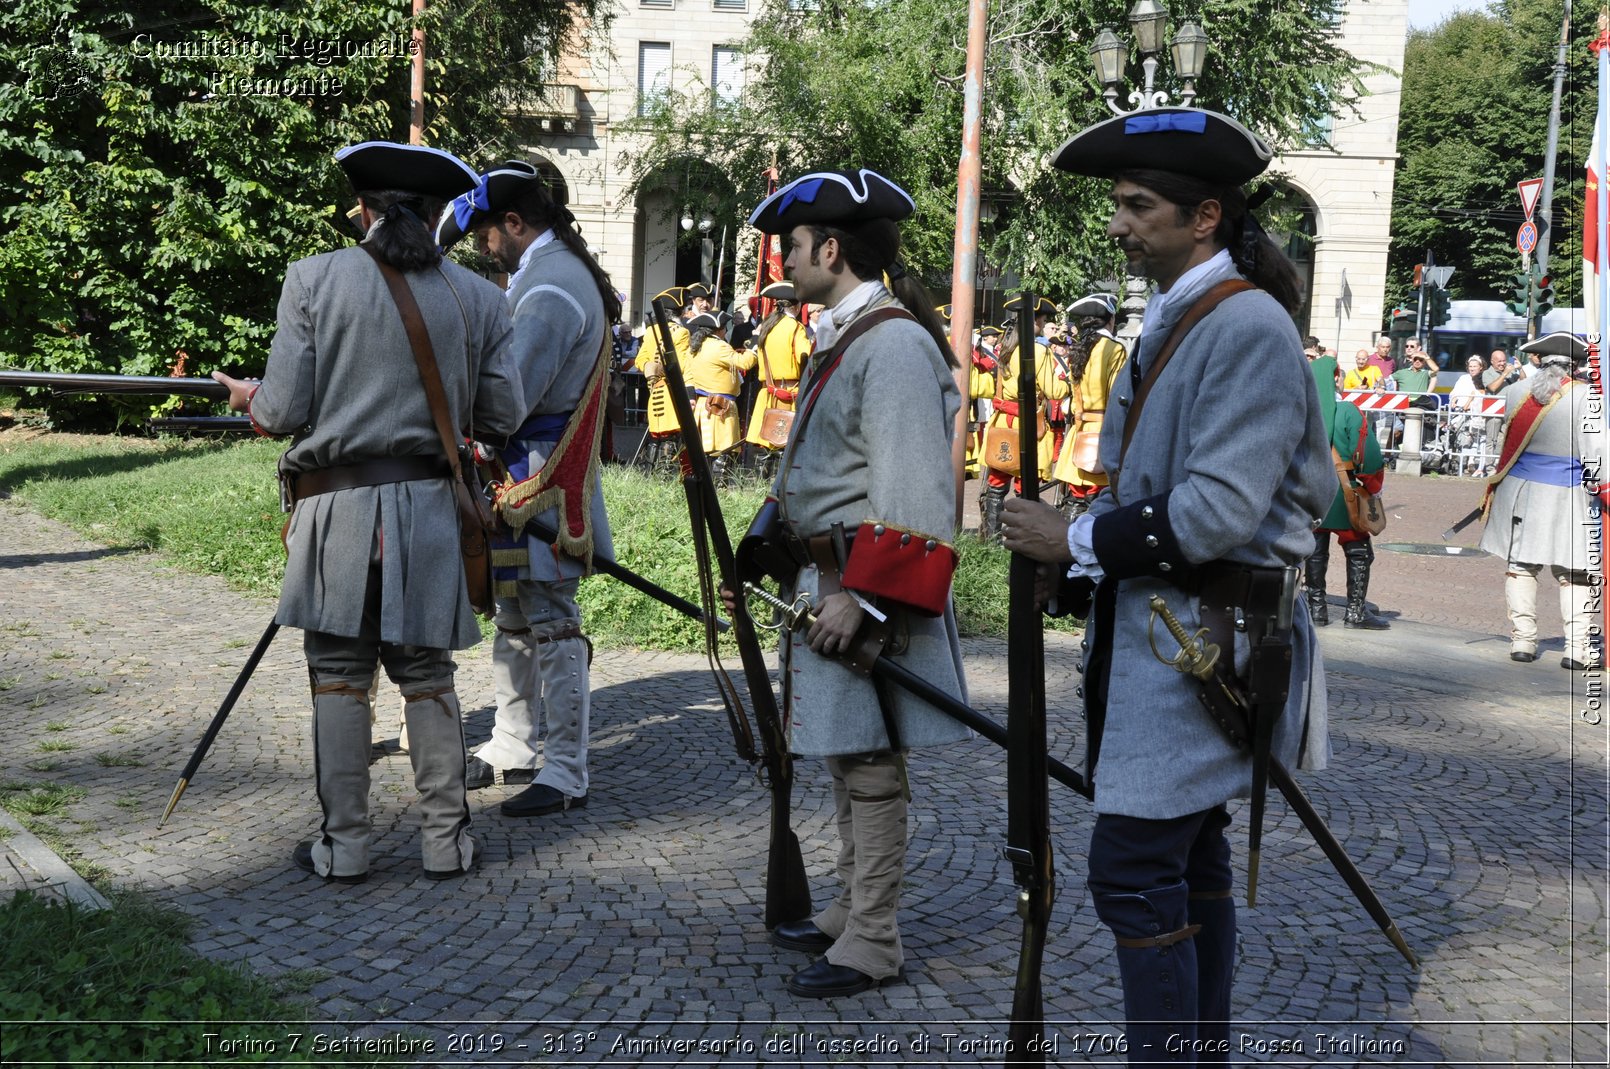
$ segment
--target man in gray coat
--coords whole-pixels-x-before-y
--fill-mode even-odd
[[[788,989],[803,997],[851,996],[897,976],[904,960],[897,915],[907,842],[906,750],[964,740],[970,732],[911,695],[881,689],[846,660],[872,630],[887,624],[889,655],[937,687],[964,698],[963,669],[950,595],[956,498],[949,443],[961,402],[950,355],[932,298],[900,268],[898,220],[910,215],[914,204],[906,192],[870,170],[814,172],[793,180],[762,203],[749,220],[764,233],[789,235],[791,248],[784,267],[801,301],[823,305],[811,367],[771,495],[781,519],[782,549],[799,569],[784,597],[808,596],[819,618],[807,632],[785,635],[780,656],[794,753],[824,758],[833,783],[842,887],[836,899],[813,918],[781,924],[771,934],[775,945],[821,956],[791,979]]]
[[[472,231],[478,248],[510,275],[506,295],[514,320],[513,352],[524,388],[524,421],[501,456],[512,480],[498,507],[516,536],[493,550],[498,593],[493,668],[497,708],[492,738],[469,759],[466,775],[470,790],[490,786],[500,773],[505,781],[533,784],[500,806],[506,816],[529,818],[581,807],[587,802],[591,648],[583,632],[577,597],[580,578],[590,570],[593,552],[613,555],[598,469],[609,372],[606,333],[621,311],[615,290],[588,250],[569,211],[554,201],[534,166],[515,161],[482,177],[475,190],[456,201],[437,232],[444,249]],[[522,530],[533,517],[560,536],[556,546]],[[541,770],[536,772],[538,737],[547,728]]]
[[[1252,132],[1220,114],[1172,107],[1109,120],[1079,133],[1060,149],[1054,162],[1063,169],[1112,179],[1110,233],[1128,258],[1130,271],[1157,283],[1129,369],[1116,383],[1099,451],[1111,484],[1072,525],[1047,506],[1014,500],[1003,511],[1005,545],[1067,572],[1056,607],[1089,614],[1083,694],[1090,731],[1088,764],[1098,813],[1089,854],[1089,883],[1097,915],[1113,930],[1124,994],[1131,1061],[1196,1061],[1194,1051],[1227,1045],[1235,938],[1227,802],[1250,793],[1252,761],[1226,738],[1198,701],[1198,682],[1154,657],[1148,638],[1151,598],[1159,595],[1191,633],[1204,626],[1244,681],[1253,640],[1281,632],[1267,623],[1282,607],[1293,619],[1290,672],[1283,707],[1275,702],[1272,753],[1289,764],[1304,750],[1308,767],[1322,767],[1328,748],[1322,670],[1307,614],[1295,600],[1294,569],[1314,550],[1313,526],[1335,495],[1336,481],[1314,385],[1289,312],[1300,304],[1296,273],[1251,218],[1241,185],[1265,169],[1272,153]],[[1181,321],[1205,312],[1166,361],[1163,350]]]
[[[402,693],[420,807],[424,874],[437,880],[461,875],[474,864],[480,847],[469,835],[470,817],[464,787],[464,746],[450,650],[470,647],[481,637],[467,597],[451,474],[400,313],[376,262],[365,248],[355,247],[298,261],[288,269],[278,309],[278,326],[260,384],[213,375],[231,387],[230,407],[247,412],[261,434],[292,437],[279,467],[294,505],[286,536],[288,559],[276,621],[302,630],[313,695],[315,772],[323,819],[318,837],[297,847],[292,858],[301,869],[341,883],[362,883],[369,869],[372,828],[369,817],[370,691],[378,662]],[[336,154],[359,196],[365,245],[402,274],[426,324],[454,428],[496,442],[514,431],[522,418],[520,377],[511,359],[509,316],[495,285],[441,258],[430,229],[445,202],[475,184],[475,172],[445,152],[421,147],[369,141]]]

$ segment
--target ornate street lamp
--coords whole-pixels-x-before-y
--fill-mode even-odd
[[[1168,11],[1159,0],[1136,0],[1127,15],[1141,57],[1144,81],[1142,88],[1130,92],[1127,98],[1132,107],[1125,110],[1118,102],[1123,82],[1128,47],[1110,28],[1102,27],[1089,51],[1098,79],[1104,87],[1104,98],[1114,114],[1121,115],[1168,106],[1171,101],[1169,93],[1155,85],[1160,53],[1164,50]],[[1188,106],[1196,96],[1195,82],[1201,75],[1209,42],[1207,35],[1193,22],[1185,22],[1168,45],[1177,75],[1183,84],[1179,94],[1179,105]]]

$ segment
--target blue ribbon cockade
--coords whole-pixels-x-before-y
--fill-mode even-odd
[[[454,199],[453,204],[454,219],[460,229],[467,232],[476,213],[490,211],[488,196],[488,184],[483,177],[475,189]]]
[[[777,210],[779,217],[787,210],[793,202],[799,202],[809,204],[814,202],[825,180],[819,178],[798,183],[787,191],[779,203]]]
[[[1198,112],[1181,113],[1144,114],[1132,116],[1126,119],[1124,129],[1125,135],[1171,131],[1187,132],[1200,134],[1206,131],[1206,115]]]

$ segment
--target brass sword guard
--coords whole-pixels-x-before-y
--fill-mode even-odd
[[[1184,674],[1189,674],[1203,681],[1210,680],[1221,653],[1219,646],[1207,639],[1208,629],[1204,627],[1192,634],[1187,631],[1160,595],[1152,595],[1149,601],[1151,615],[1148,621],[1148,639],[1155,657],[1161,662]],[[1155,624],[1159,617],[1181,649],[1173,658],[1164,656],[1157,646],[1155,635]]]

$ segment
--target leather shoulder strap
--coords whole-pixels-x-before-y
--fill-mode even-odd
[[[456,481],[462,478],[456,435],[449,417],[447,400],[431,342],[418,304],[401,272],[383,261],[372,247],[365,244],[359,246],[369,254],[380,271],[401,316],[425,391],[428,404],[446,456]]]
[[[1146,400],[1154,385],[1174,353],[1196,324],[1230,296],[1256,288],[1253,284],[1243,279],[1230,279],[1219,283],[1198,298],[1176,324],[1146,373],[1131,404],[1123,433],[1118,468],[1122,469],[1123,461]]]

